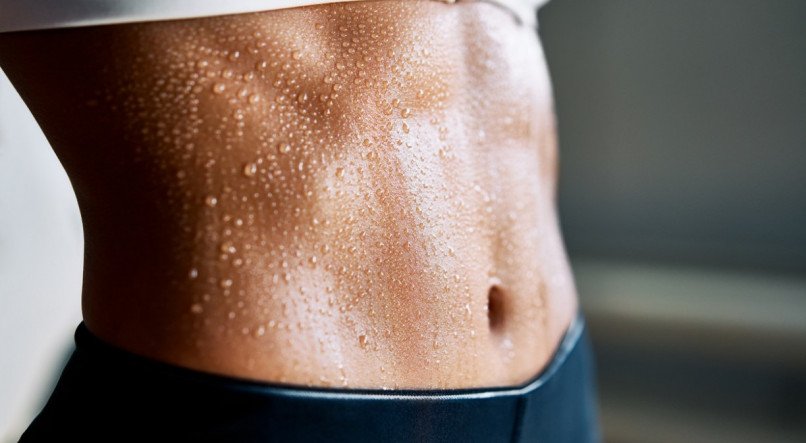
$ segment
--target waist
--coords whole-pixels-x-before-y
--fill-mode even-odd
[[[75,29],[52,35],[82,42],[81,66],[60,71],[75,88],[57,93],[62,110],[81,102],[79,122],[64,126],[63,112],[40,118],[76,188],[85,228],[84,314],[88,329],[124,349],[171,363],[232,376],[318,386],[451,388],[518,384],[543,368],[572,318],[576,301],[554,209],[555,145],[548,76],[534,31],[516,25],[505,11],[479,1],[451,8],[432,2],[359,2],[196,20]]]
[[[455,221],[441,220],[442,227],[418,221],[378,224],[368,222],[372,215],[358,213],[329,221],[320,219],[315,236],[291,245],[262,236],[199,242],[199,249],[186,253],[187,260],[152,263],[154,268],[110,267],[130,274],[93,279],[93,285],[85,287],[85,318],[90,329],[103,338],[136,353],[191,368],[252,379],[315,386],[394,388],[451,388],[514,385],[533,377],[548,361],[577,308],[574,288],[556,225],[533,220],[522,227],[496,228],[484,217],[458,230]],[[424,219],[438,219],[445,214],[423,215]],[[525,224],[531,212],[520,213]],[[443,235],[428,235],[426,227]],[[136,268],[141,278],[131,276]]]
[[[581,317],[576,319],[564,335],[547,369],[520,387],[455,390],[396,391],[315,389],[252,382],[183,369],[132,355],[102,341],[81,326],[76,333],[77,348],[64,371],[48,404],[23,436],[21,442],[80,436],[84,438],[107,439],[125,429],[129,438],[153,438],[154,434],[167,438],[197,441],[442,441],[503,442],[542,441],[583,442],[596,441],[598,436],[590,351]],[[93,427],[81,426],[88,419],[93,420]]]

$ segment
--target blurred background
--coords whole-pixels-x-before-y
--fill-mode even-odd
[[[597,353],[601,414],[607,442],[806,442],[806,0],[554,0],[540,11],[540,30],[554,84],[560,136],[560,208],[564,234]]]
[[[555,87],[561,146],[560,209],[565,236],[597,354],[601,417],[607,442],[806,442],[806,0],[554,0],[540,11],[540,30]],[[80,216],[66,176],[29,113],[4,76],[0,73],[0,351],[0,441],[14,441],[41,406],[71,347],[72,332],[80,320],[82,237]]]

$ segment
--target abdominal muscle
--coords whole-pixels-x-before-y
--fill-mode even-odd
[[[339,4],[201,19],[0,35],[0,62],[35,114],[72,180],[81,209],[86,241],[83,305],[86,326],[101,338],[134,353],[194,369],[256,380],[315,386],[382,388],[452,388],[515,385],[534,377],[547,363],[576,312],[575,290],[560,237],[555,206],[556,148],[550,87],[540,47],[533,30],[518,25],[507,12],[487,3],[380,2]]]

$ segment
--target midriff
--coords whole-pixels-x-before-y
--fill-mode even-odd
[[[194,369],[256,380],[315,386],[397,388],[450,388],[515,385],[532,378],[546,365],[576,312],[576,295],[560,234],[555,204],[556,143],[550,83],[535,30],[518,25],[506,11],[485,3],[458,3],[375,1],[329,5],[209,18],[0,35],[0,63],[35,114],[76,189],[85,229],[84,319],[89,329],[102,339],[134,353]]]

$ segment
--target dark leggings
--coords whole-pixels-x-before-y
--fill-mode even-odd
[[[566,334],[551,362],[541,375],[521,387],[449,390],[356,390],[310,388],[254,382],[185,369],[134,355],[101,341],[80,324],[76,332],[76,347],[49,401],[21,438],[21,442],[50,441],[137,441],[226,442],[496,442],[599,442],[591,353],[583,322],[580,316]]]

